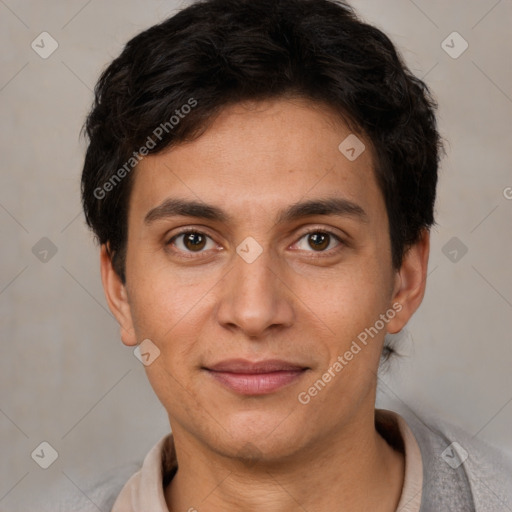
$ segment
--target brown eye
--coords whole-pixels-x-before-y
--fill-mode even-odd
[[[313,233],[308,235],[308,242],[311,248],[322,251],[328,247],[330,240],[330,235],[326,233],[317,232],[319,233]]]
[[[203,252],[204,249],[211,249],[216,245],[211,238],[203,233],[194,231],[188,231],[179,234],[173,237],[169,240],[168,245],[172,245],[177,248],[180,252],[189,253],[198,253]]]
[[[206,238],[202,234],[196,233],[188,233],[184,235],[183,243],[186,248],[192,251],[199,251],[203,249],[206,244]]]
[[[316,231],[311,231],[303,235],[296,244],[296,247],[300,250],[308,252],[327,253],[333,253],[343,245],[342,239],[335,234],[328,231],[323,231],[320,230]]]

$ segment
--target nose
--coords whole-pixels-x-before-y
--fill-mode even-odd
[[[226,277],[220,288],[221,292],[220,302],[217,310],[218,322],[224,327],[231,330],[241,330],[247,337],[263,339],[268,332],[292,326],[294,319],[293,294],[287,284],[276,256],[272,255],[269,250],[265,249],[256,260],[249,263],[237,254],[234,257],[233,267]]]

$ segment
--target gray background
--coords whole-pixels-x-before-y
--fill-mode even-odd
[[[98,510],[81,491],[103,470],[143,457],[154,443],[168,431],[167,417],[146,381],[143,367],[119,340],[117,324],[106,308],[100,281],[97,249],[84,224],[79,201],[79,179],[84,149],[78,135],[92,99],[92,89],[101,70],[131,36],[173,13],[181,4],[176,2],[121,0],[60,1],[0,0],[0,82],[1,142],[0,229],[2,241],[0,275],[0,510],[39,510],[39,500],[69,494],[84,498],[84,509]],[[404,333],[403,357],[381,381],[379,405],[408,404],[428,415],[433,412],[461,426],[472,434],[512,453],[512,319],[512,275],[510,268],[512,249],[512,66],[511,51],[512,0],[359,0],[352,2],[365,19],[383,28],[400,48],[409,66],[430,85],[440,104],[439,122],[448,149],[441,170],[437,208],[438,227],[434,228],[427,290],[424,302]],[[31,452],[43,441],[49,442],[60,455],[50,469],[42,470],[31,458]],[[48,59],[41,58],[30,45],[45,30],[60,44]],[[455,60],[440,45],[455,30],[470,44],[467,50]],[[40,253],[47,246],[34,246],[45,236],[57,247],[56,255]],[[459,39],[447,39],[452,52],[461,48]]]

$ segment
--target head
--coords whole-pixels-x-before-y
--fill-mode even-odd
[[[426,86],[408,71],[389,39],[379,30],[360,21],[347,4],[325,0],[209,0],[197,2],[132,39],[101,76],[96,88],[96,98],[85,128],[89,141],[82,178],[82,195],[86,219],[101,244],[102,275],[108,303],[120,323],[123,342],[131,346],[150,338],[161,354],[147,369],[149,380],[167,410],[175,432],[188,432],[221,453],[238,453],[251,439],[263,453],[287,455],[355,418],[374,401],[376,374],[387,334],[399,332],[420,304],[424,293],[430,228],[433,224],[439,148],[433,101]],[[282,359],[304,368],[299,377],[279,391],[257,396],[237,394],[211,378],[211,367],[232,357],[252,360]]]

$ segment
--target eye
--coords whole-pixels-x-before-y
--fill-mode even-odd
[[[326,252],[342,245],[342,240],[336,235],[328,231],[316,230],[307,233],[300,238],[296,245],[299,250],[303,250],[311,252]]]
[[[167,243],[167,245],[174,245],[179,251],[191,253],[197,253],[204,252],[203,249],[207,250],[215,248],[215,242],[210,237],[203,233],[196,231],[186,231],[172,237]],[[207,246],[209,242],[211,246]]]

